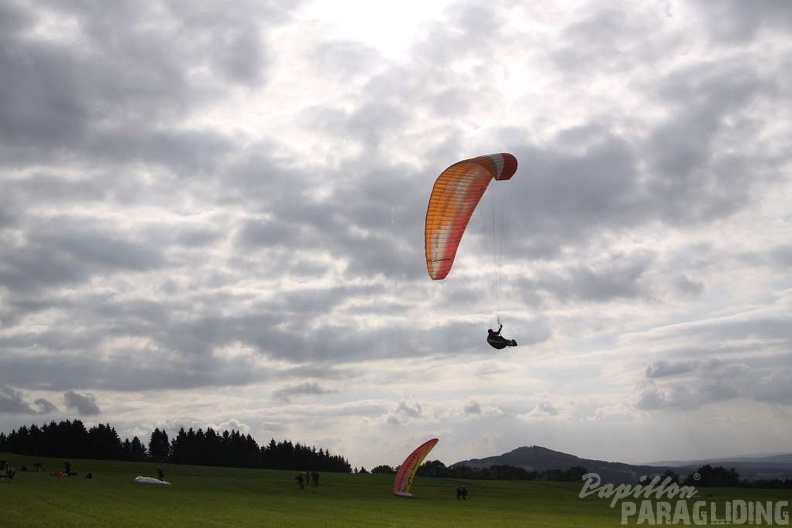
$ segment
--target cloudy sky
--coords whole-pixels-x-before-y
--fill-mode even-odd
[[[416,445],[436,435],[441,441],[429,457],[445,462],[494,455],[525,445],[540,445],[585,457],[634,462],[787,451],[792,443],[792,74],[792,3],[782,0],[735,1],[429,0],[380,3],[363,0],[158,1],[4,0],[0,13],[0,430],[73,418],[115,426],[122,438],[147,438],[156,426],[174,435],[180,426],[240,430],[263,442],[286,439],[328,449],[356,466],[397,465]],[[468,228],[451,274],[442,282],[428,279],[423,252],[423,221],[433,181],[442,170],[459,159],[510,151],[520,163],[514,179],[492,185]],[[498,316],[519,347],[495,352],[483,340]]]

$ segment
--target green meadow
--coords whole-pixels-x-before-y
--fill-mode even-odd
[[[607,527],[620,526],[620,507],[610,509],[609,501],[595,497],[579,498],[580,484],[540,482],[463,480],[417,477],[413,489],[415,498],[409,499],[394,497],[390,491],[392,476],[384,475],[322,473],[318,486],[308,485],[301,490],[295,481],[296,471],[260,470],[161,464],[170,486],[151,486],[136,484],[133,480],[136,475],[155,476],[157,464],[87,460],[70,460],[76,476],[65,478],[50,476],[49,470],[62,470],[63,460],[0,453],[0,457],[10,462],[17,470],[16,478],[10,482],[0,481],[0,527],[172,527],[185,526],[230,527],[245,526],[268,527],[533,527]],[[730,499],[755,500],[789,500],[789,490],[728,489],[724,490],[700,490],[711,501]],[[38,461],[48,470],[44,472],[19,472],[23,464],[29,469]],[[455,488],[465,485],[469,493],[466,501],[456,500]],[[89,471],[93,479],[84,478]],[[628,524],[636,525],[633,517]]]

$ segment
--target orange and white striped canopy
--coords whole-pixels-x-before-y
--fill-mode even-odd
[[[481,156],[457,162],[441,173],[434,185],[427,209],[425,227],[425,251],[428,274],[432,279],[439,280],[445,278],[451,270],[457,250],[469,221],[481,198],[492,180],[508,180],[515,174],[517,167],[517,159],[507,152]]]

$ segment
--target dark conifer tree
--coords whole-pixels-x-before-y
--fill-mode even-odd
[[[170,446],[167,433],[164,430],[160,431],[157,427],[151,435],[148,448],[149,457],[152,461],[159,462],[165,462],[169,460],[170,450]]]

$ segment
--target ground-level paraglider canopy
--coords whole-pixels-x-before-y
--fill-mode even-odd
[[[139,484],[155,485],[166,486],[170,486],[171,484],[169,482],[151,477],[142,476],[138,476],[133,480]]]
[[[414,477],[418,468],[428,454],[440,439],[433,438],[415,449],[404,461],[399,468],[394,479],[393,492],[396,495],[406,497],[412,497],[411,489]]]

